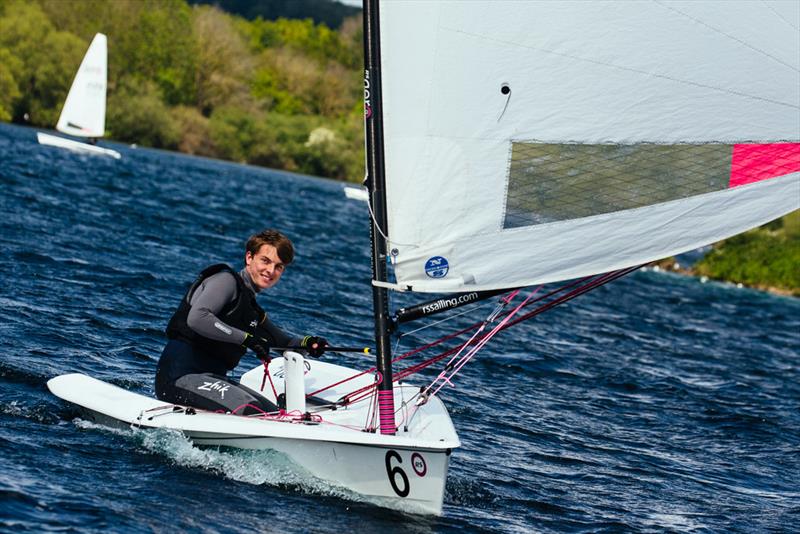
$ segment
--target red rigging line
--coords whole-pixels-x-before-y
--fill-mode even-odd
[[[520,309],[529,307],[566,291],[566,293],[542,304],[530,311],[516,318],[506,317],[506,323],[497,326],[489,332],[481,332],[466,341],[421,362],[394,372],[393,382],[399,381],[457,353],[469,345],[480,346],[497,333],[536,316],[546,311],[637,270],[641,265],[599,275],[589,276],[570,282],[534,299],[532,298],[514,310],[513,315]],[[471,331],[479,328],[487,322],[480,321],[426,344],[401,354],[392,360],[393,364]],[[374,393],[375,383],[358,389],[341,398],[344,403],[358,402]],[[313,396],[366,374],[375,372],[376,367],[371,368],[312,392],[307,396]],[[506,305],[511,299],[504,299]]]

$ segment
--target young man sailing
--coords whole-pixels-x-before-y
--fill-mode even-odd
[[[263,361],[268,361],[270,346],[303,348],[312,356],[318,357],[324,353],[328,341],[319,336],[292,337],[272,323],[255,299],[257,294],[276,285],[294,257],[294,246],[286,236],[275,230],[265,230],[250,237],[246,244],[244,268],[237,272],[225,264],[213,265],[203,270],[187,292],[168,324],[166,332],[169,340],[162,353],[156,373],[156,396],[163,401],[210,410],[246,414],[277,411],[278,407],[253,390],[229,380],[226,373],[235,368],[249,348]]]

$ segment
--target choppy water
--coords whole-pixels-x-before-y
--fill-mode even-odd
[[[379,508],[313,479],[283,457],[267,452],[199,450],[173,432],[113,431],[76,419],[74,410],[49,394],[44,383],[54,375],[78,371],[148,395],[163,339],[162,330],[186,284],[201,268],[215,261],[239,262],[244,238],[265,226],[280,227],[296,241],[299,258],[264,302],[275,320],[295,331],[322,333],[338,344],[368,343],[372,333],[367,210],[364,203],[347,200],[335,182],[162,152],[121,147],[122,160],[83,156],[37,144],[34,130],[0,124],[0,522],[0,530],[14,531],[275,532],[590,532],[797,532],[800,516],[800,300],[652,272],[636,273],[502,334],[459,375],[458,387],[444,394],[464,446],[453,453],[443,518],[427,518]],[[451,325],[404,338],[405,349],[455,327]],[[340,357],[356,367],[370,363],[356,357]]]

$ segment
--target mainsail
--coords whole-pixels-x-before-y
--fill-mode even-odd
[[[83,137],[100,137],[104,136],[106,102],[107,68],[107,40],[105,34],[97,33],[94,38],[88,50],[83,59],[69,92],[57,124],[56,129],[66,134]]]
[[[466,2],[380,2],[380,41],[385,162],[388,251],[395,265],[396,288],[425,292],[453,292],[529,286],[624,268],[694,249],[767,222],[800,207],[800,2],[575,2],[474,0]]]

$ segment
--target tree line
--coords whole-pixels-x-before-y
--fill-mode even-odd
[[[712,279],[730,281],[762,289],[778,290],[800,298],[800,211],[794,211],[788,215],[755,229],[720,242],[694,266],[694,274],[707,276]]]
[[[216,5],[225,12],[238,15],[250,21],[259,17],[269,20],[274,20],[279,18],[296,19],[310,18],[316,23],[324,23],[330,28],[338,28],[346,18],[351,17],[360,13],[362,8],[344,4],[336,0],[187,0],[190,5],[199,4],[209,4]]]
[[[361,181],[364,171],[362,80],[362,29],[360,15],[348,18],[336,30],[308,19],[251,20],[228,14],[211,5],[190,5],[184,0],[0,0],[0,120],[53,129],[79,64],[95,32],[108,35],[108,62],[107,137],[119,141],[344,180]]]

